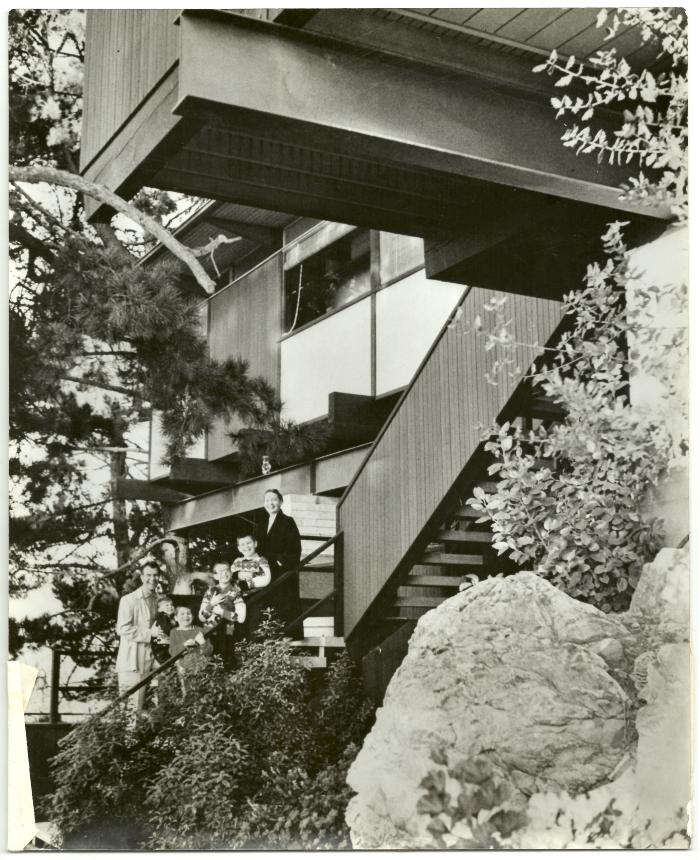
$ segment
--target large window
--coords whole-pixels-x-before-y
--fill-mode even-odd
[[[357,298],[370,292],[370,247],[369,232],[365,230],[354,230],[286,271],[284,280],[285,308],[285,332],[291,332],[347,304]]]

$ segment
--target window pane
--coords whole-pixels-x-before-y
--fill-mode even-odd
[[[335,242],[285,272],[285,332],[292,331],[346,304],[370,291],[370,247],[368,231],[355,230],[350,234]]]
[[[423,240],[420,238],[385,232],[380,232],[380,279],[382,284],[387,283],[416,268],[423,266],[424,259]]]

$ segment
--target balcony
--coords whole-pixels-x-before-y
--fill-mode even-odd
[[[144,184],[279,211],[405,233],[444,242],[454,235],[495,235],[514,211],[529,222],[550,213],[558,198],[567,201],[572,212],[595,210],[603,222],[615,210],[630,208],[616,197],[621,171],[588,159],[578,159],[561,145],[548,100],[548,84],[529,71],[544,49],[523,44],[523,51],[506,54],[498,41],[453,39],[449,58],[437,31],[449,23],[435,20],[433,62],[416,42],[416,29],[402,13],[380,27],[371,10],[356,10],[349,29],[346,16],[323,12],[323,34],[254,18],[228,11],[100,10],[89,15],[83,173],[128,196]],[[367,24],[377,23],[372,51],[365,47]]]

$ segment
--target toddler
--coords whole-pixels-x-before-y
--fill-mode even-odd
[[[158,663],[162,664],[169,658],[169,652],[170,634],[172,630],[176,626],[175,613],[175,608],[172,599],[168,596],[163,596],[158,599],[157,606],[157,612],[154,625],[151,629],[152,634],[151,643],[151,648]]]
[[[257,553],[257,542],[252,534],[243,534],[237,538],[237,547],[242,556],[234,560],[231,566],[232,573],[237,576],[239,587],[244,591],[254,588],[261,588],[269,585],[271,578],[270,567],[266,559]]]
[[[212,644],[204,638],[202,627],[193,626],[193,614],[191,609],[187,606],[182,605],[177,608],[176,617],[177,626],[170,631],[169,642],[169,653],[172,658],[186,649],[191,649],[189,653],[179,660],[176,664],[183,691],[185,693],[185,676],[195,666],[202,656],[210,656],[213,652]]]

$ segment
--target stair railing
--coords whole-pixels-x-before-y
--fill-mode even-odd
[[[334,622],[336,635],[342,635],[342,582],[343,570],[342,547],[343,533],[339,532],[303,558],[298,565],[285,572],[269,585],[252,593],[246,601],[247,607],[269,604],[270,596],[278,593],[281,586],[296,576],[317,557],[328,548],[335,545],[334,570],[334,588],[284,626],[282,633],[286,635],[323,604],[335,598]],[[159,665],[139,681],[94,715],[99,718],[147,685],[156,677],[169,669],[192,650],[186,648]],[[205,629],[203,635],[206,640],[214,636],[224,621],[220,618],[216,623]]]
[[[287,635],[320,607],[331,600],[335,601],[334,622],[334,628],[336,635],[342,635],[343,553],[343,532],[338,532],[300,560],[299,564],[284,573],[267,586],[252,593],[246,600],[247,607],[255,609],[268,607],[272,598],[280,593],[283,586],[296,577],[298,582],[299,575],[311,562],[331,546],[335,546],[334,559],[334,585],[333,589],[316,601],[296,617],[287,623],[283,629],[283,635]]]
[[[138,682],[120,695],[103,709],[95,714],[96,717],[101,717],[121,702],[128,699],[131,696],[150,683],[152,679],[156,677],[172,667],[177,662],[189,653],[192,653],[192,648],[184,648],[184,649],[161,664],[145,676]],[[203,631],[203,637],[207,639],[211,638],[218,630],[224,619],[219,619],[217,622]]]

